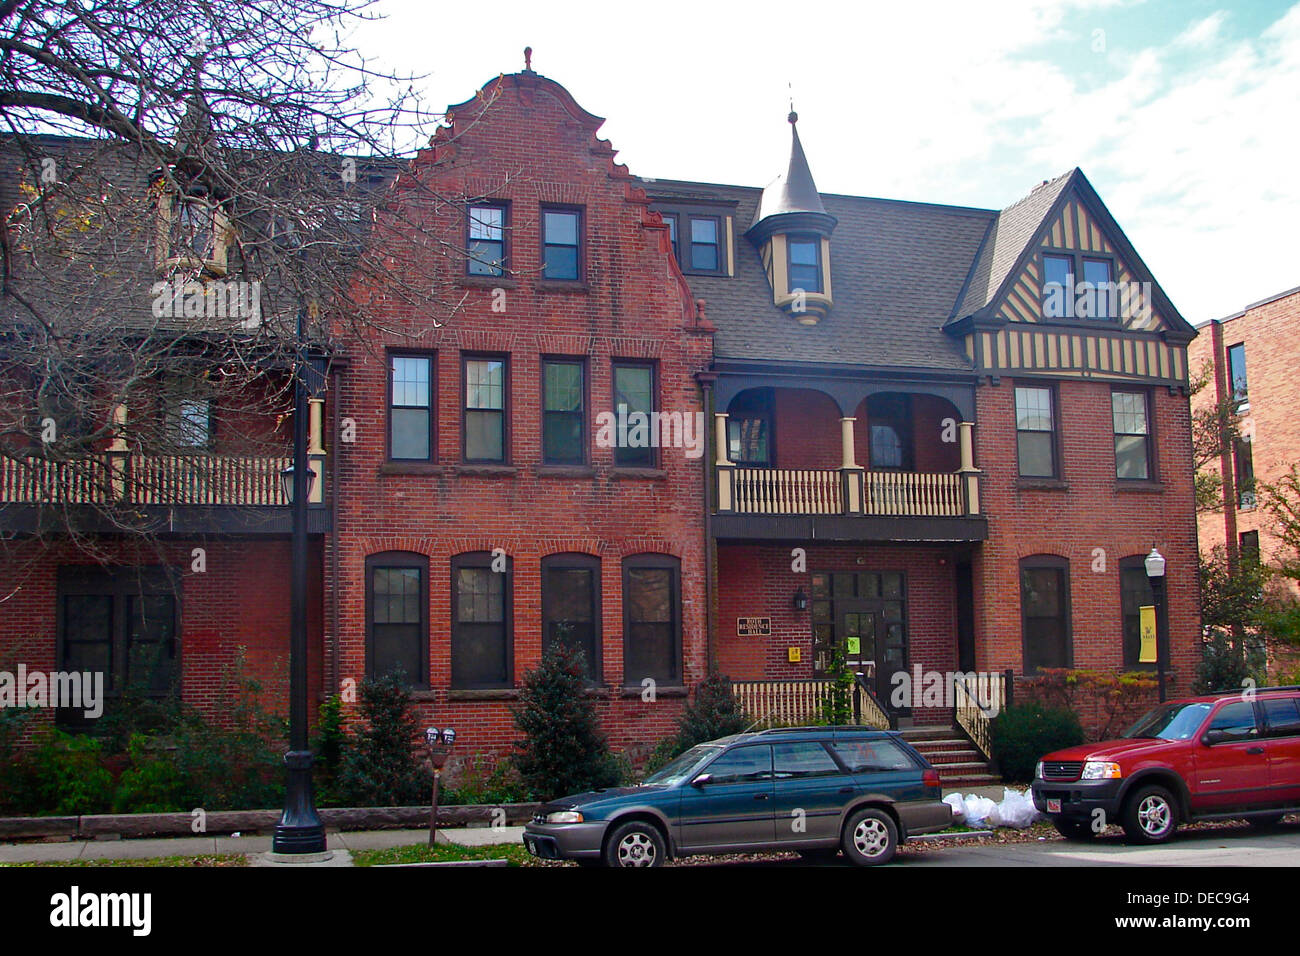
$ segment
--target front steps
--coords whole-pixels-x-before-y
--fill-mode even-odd
[[[993,786],[1001,784],[1001,778],[994,773],[978,749],[954,727],[936,727],[906,728],[901,730],[902,737],[928,760],[939,772],[942,785],[945,789],[960,789]]]

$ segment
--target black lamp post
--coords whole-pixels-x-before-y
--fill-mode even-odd
[[[1145,569],[1151,586],[1155,603],[1156,627],[1156,652],[1159,701],[1163,703],[1166,699],[1166,674],[1168,655],[1168,624],[1167,591],[1165,574],[1167,561],[1154,545],[1144,561]]]
[[[297,322],[294,363],[293,465],[280,474],[292,516],[290,658],[290,751],[284,756],[287,770],[285,804],[281,819],[274,829],[272,853],[289,855],[319,854],[327,851],[324,829],[315,807],[312,778],[313,757],[308,742],[306,593],[307,589],[307,551],[306,518],[312,480],[316,476],[307,463],[307,386],[303,376],[306,302],[300,305]]]

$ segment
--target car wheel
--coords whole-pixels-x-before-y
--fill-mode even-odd
[[[1166,789],[1159,786],[1150,786],[1139,789],[1126,803],[1121,822],[1124,830],[1131,843],[1154,844],[1167,841],[1175,832],[1178,822],[1178,813],[1174,796]]]
[[[1051,822],[1059,834],[1067,840],[1078,842],[1089,842],[1097,835],[1088,822],[1083,821],[1053,818]]]
[[[852,862],[861,866],[881,865],[889,862],[895,856],[898,840],[897,826],[887,813],[880,809],[866,808],[852,815],[845,826],[842,838],[842,846],[846,857]]]
[[[1286,814],[1280,813],[1261,816],[1255,816],[1246,818],[1246,822],[1252,827],[1258,829],[1270,829],[1278,825]]]
[[[611,867],[657,867],[663,864],[666,854],[664,840],[657,828],[647,822],[633,821],[617,827],[607,841],[604,853],[604,864]]]

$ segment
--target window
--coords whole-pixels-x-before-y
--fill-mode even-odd
[[[506,462],[506,413],[507,376],[504,358],[464,358],[463,458],[468,462]]]
[[[208,447],[211,443],[212,401],[198,393],[197,383],[184,382],[167,386],[164,398],[164,421],[168,444],[177,449],[199,449]]]
[[[1068,583],[1068,561],[1054,556],[1037,556],[1020,561],[1023,661],[1025,674],[1032,674],[1043,668],[1071,667],[1070,610]]]
[[[1074,284],[1073,267],[1073,257],[1044,254],[1042,258],[1043,264],[1043,275],[1044,316],[1048,318],[1062,318],[1072,315],[1073,288]]]
[[[1144,556],[1133,556],[1120,560],[1121,595],[1124,666],[1133,668],[1154,666],[1151,662],[1141,663],[1141,640],[1140,607],[1155,605],[1154,597],[1145,568]]]
[[[404,552],[388,552],[369,556],[366,560],[366,594],[367,618],[366,675],[373,678],[399,674],[409,686],[426,687],[428,678],[428,559],[422,555]]]
[[[1119,305],[1112,282],[1111,261],[1104,259],[1083,258],[1083,280],[1087,286],[1085,299],[1086,304],[1086,314],[1080,314],[1081,318],[1117,318],[1119,311]]]
[[[1249,409],[1248,388],[1245,349],[1244,344],[1237,344],[1227,348],[1230,384],[1234,401],[1238,404],[1238,410]]]
[[[678,218],[676,214],[661,213],[662,218],[668,227],[669,237],[673,255],[680,263],[679,241],[678,234]]]
[[[790,237],[787,242],[788,258],[788,282],[790,291],[801,289],[806,292],[822,293],[823,289],[820,256],[820,242],[816,239]]]
[[[690,233],[690,269],[699,272],[718,272],[721,268],[719,219],[712,217],[689,217]]]
[[[1253,468],[1253,454],[1252,443],[1239,436],[1233,443],[1234,470],[1238,509],[1249,510],[1256,506],[1255,480]]]
[[[1123,480],[1147,480],[1151,478],[1150,436],[1148,422],[1147,397],[1145,392],[1123,392],[1117,391],[1112,393],[1112,407],[1116,472],[1116,478]]]
[[[600,585],[600,563],[598,558],[579,554],[546,555],[542,560],[542,574],[543,648],[557,643],[581,650],[584,656],[589,682],[596,682],[601,674],[600,613],[599,605]]]
[[[728,407],[728,460],[739,464],[754,466],[770,466],[772,459],[771,434],[771,414],[772,392],[770,388],[742,393]]]
[[[820,742],[792,742],[773,744],[774,770],[777,778],[786,780],[817,777],[840,776],[842,772],[837,762]]]
[[[1053,389],[1046,387],[1015,387],[1018,465],[1020,477],[1057,477],[1053,401]]]
[[[741,747],[725,752],[705,768],[710,778],[710,784],[742,784],[772,779],[772,754],[770,745],[753,745]]]
[[[851,739],[833,742],[828,745],[852,773],[876,772],[895,770],[916,770],[916,764],[897,744],[884,737],[872,739]]]
[[[179,696],[180,686],[178,580],[165,567],[141,567],[106,570],[96,567],[62,567],[57,575],[57,619],[59,669],[63,671],[101,673],[106,697],[119,697],[127,690],[149,697]],[[74,726],[86,722],[83,707],[58,713],[59,722]]]
[[[468,211],[468,252],[467,269],[469,275],[494,276],[504,275],[506,262],[506,208],[502,205],[472,205]]]
[[[512,563],[505,557],[504,570],[493,570],[493,555],[488,552],[475,552],[452,557],[452,591],[451,686],[455,689],[477,689],[510,687],[511,681],[512,643],[511,607]]]
[[[614,413],[621,423],[626,413],[628,425],[625,431],[621,427],[615,449],[615,465],[623,467],[654,467],[656,463],[655,447],[651,443],[650,429],[653,423],[652,414],[655,410],[655,381],[654,366],[643,363],[615,362],[613,368]],[[644,414],[644,428],[637,428],[635,419],[630,416],[638,413]]]
[[[1224,705],[1212,718],[1206,731],[1222,731],[1233,737],[1244,738],[1251,738],[1258,735],[1258,730],[1253,703],[1249,701],[1238,701]]]
[[[645,678],[651,678],[660,684],[677,684],[681,682],[680,655],[680,595],[679,591],[680,561],[668,555],[648,554],[626,558],[623,563],[624,651],[624,684],[638,688]]]
[[[582,360],[544,359],[542,363],[543,373],[543,419],[542,428],[543,462],[550,464],[582,464],[585,460],[585,366]]]
[[[1111,259],[1072,253],[1043,253],[1042,258],[1042,275],[1043,315],[1049,319],[1117,319],[1120,313],[1120,291],[1114,284],[1115,265]]]
[[[871,469],[886,469],[913,470],[914,464],[911,425],[911,404],[908,396],[879,394],[868,397],[866,404],[867,417],[869,422],[870,464]]]
[[[431,460],[433,446],[433,418],[431,409],[432,359],[427,356],[391,355],[390,360],[389,450],[390,460]]]
[[[211,259],[214,255],[214,231],[213,226],[214,214],[211,206],[199,199],[178,199],[171,222],[170,239],[170,256],[175,257],[193,256],[202,259]]]
[[[581,276],[580,213],[575,210],[542,210],[543,278],[553,280],[579,280]]]
[[[1300,700],[1293,698],[1260,699],[1268,726],[1269,736],[1300,736]]]
[[[1259,533],[1256,529],[1239,533],[1239,553],[1243,561],[1250,561],[1258,563],[1260,559],[1260,548]]]

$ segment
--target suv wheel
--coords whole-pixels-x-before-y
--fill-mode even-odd
[[[610,836],[605,846],[604,857],[605,864],[610,867],[657,867],[663,865],[666,854],[664,841],[656,827],[646,822],[632,821],[617,827]]]
[[[866,808],[852,815],[845,826],[842,839],[843,852],[850,861],[861,866],[881,865],[889,862],[895,856],[898,840],[897,827],[887,813],[878,809]]]
[[[1158,786],[1148,786],[1140,789],[1132,795],[1125,805],[1121,821],[1124,830],[1131,843],[1154,844],[1167,841],[1175,832],[1178,822],[1178,813],[1174,797],[1166,788]]]
[[[1097,835],[1088,822],[1083,821],[1053,818],[1051,822],[1059,834],[1068,840],[1078,842],[1089,842]]]

